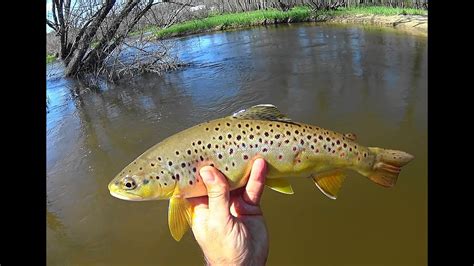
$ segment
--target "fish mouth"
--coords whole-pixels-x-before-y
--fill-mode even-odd
[[[137,195],[131,193],[127,193],[127,195],[121,194],[123,193],[119,193],[112,191],[110,191],[110,194],[115,197],[123,200],[134,201],[144,201],[144,199]]]

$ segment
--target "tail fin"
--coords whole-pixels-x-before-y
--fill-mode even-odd
[[[385,149],[373,147],[369,147],[370,151],[375,154],[375,162],[372,168],[372,170],[367,173],[367,177],[374,182],[382,186],[387,187],[393,187],[396,183],[397,179],[402,167],[414,159],[414,156],[402,151]]]

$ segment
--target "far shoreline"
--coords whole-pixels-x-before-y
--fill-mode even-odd
[[[135,38],[143,34],[148,41],[170,39],[198,34],[240,29],[244,29],[261,26],[284,24],[290,24],[294,25],[298,23],[308,22],[329,24],[339,24],[368,25],[396,29],[405,33],[425,37],[428,35],[428,18],[427,11],[414,9],[404,9],[379,6],[361,7],[348,9],[324,11],[312,11],[308,8],[304,7],[297,7],[286,12],[273,10],[262,10],[237,13],[219,14],[200,19],[185,22],[174,25],[166,29],[157,29],[154,25],[145,29],[131,33],[128,38]],[[47,64],[57,61],[56,56],[47,54]]]

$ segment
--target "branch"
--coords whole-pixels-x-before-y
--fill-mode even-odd
[[[51,21],[47,19],[46,22],[46,24],[50,27],[56,32],[58,31],[57,25],[54,25],[52,21],[51,23]]]

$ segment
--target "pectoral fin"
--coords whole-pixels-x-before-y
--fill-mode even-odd
[[[265,185],[274,190],[281,193],[286,194],[294,194],[293,190],[289,182],[282,178],[278,178],[272,179],[274,178],[270,179],[266,179],[265,184]]]
[[[320,189],[323,194],[332,199],[336,199],[339,191],[346,176],[346,174],[341,171],[335,171],[328,173],[320,174],[317,176],[312,178],[317,187]]]
[[[171,197],[168,212],[168,220],[169,228],[173,237],[176,241],[180,241],[180,240],[192,223],[192,219],[193,209],[189,202],[184,198],[173,196]]]

